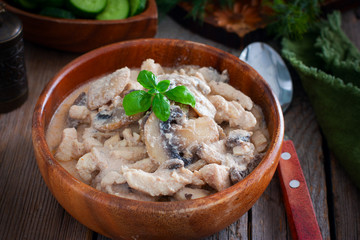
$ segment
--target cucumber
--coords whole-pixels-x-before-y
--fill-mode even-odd
[[[68,11],[64,9],[53,7],[45,7],[40,11],[40,15],[52,17],[56,18],[73,19],[75,18],[74,14],[69,11]]]
[[[71,10],[74,14],[80,16],[78,17],[90,18],[94,18],[94,17],[105,9],[107,2],[107,0],[69,0],[68,3],[69,10]]]
[[[141,13],[145,10],[146,6],[147,0],[130,0],[130,16],[133,16]]]
[[[104,11],[97,15],[96,18],[98,20],[111,20],[124,19],[128,17],[129,15],[130,8],[129,1],[127,0],[108,0],[107,5],[104,10]]]

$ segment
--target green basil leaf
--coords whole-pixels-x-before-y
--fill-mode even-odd
[[[169,101],[163,94],[159,93],[155,95],[155,96],[152,103],[152,109],[157,117],[158,118],[162,121],[167,121],[170,115],[170,103]]]
[[[148,110],[150,108],[152,95],[148,94],[147,92],[142,90],[137,90],[139,91],[135,91],[131,92],[124,97],[123,101],[123,105],[126,115],[130,116],[140,112],[144,112]]]
[[[141,70],[137,78],[137,80],[144,88],[149,89],[155,89],[157,84],[157,78],[151,71],[143,70]]]
[[[156,89],[161,93],[165,92],[168,88],[170,85],[170,80],[164,80],[162,81],[161,81],[157,84]]]
[[[156,89],[151,89],[147,92],[150,94],[154,96],[158,93],[160,92]]]
[[[194,95],[184,86],[178,86],[164,93],[169,99],[180,103],[190,105],[193,107],[195,107],[196,101]]]

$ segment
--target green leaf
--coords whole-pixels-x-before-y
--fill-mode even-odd
[[[153,100],[152,107],[153,110],[156,116],[162,121],[167,121],[170,115],[170,103],[169,101],[163,94],[159,93],[157,94],[156,94]]]
[[[126,115],[131,116],[129,115],[134,115],[134,114],[147,111],[150,108],[152,95],[148,94],[147,92],[142,90],[137,90],[139,91],[134,91],[126,95],[123,100],[123,105]]]
[[[196,103],[194,95],[184,86],[178,86],[164,93],[169,99],[180,103],[190,105],[194,108]]]
[[[157,85],[156,89],[161,93],[165,92],[168,88],[170,85],[170,80],[162,80],[164,81],[160,81]]]
[[[160,81],[157,85],[157,78],[153,73],[149,71],[144,70],[139,73],[138,78],[138,82],[143,86],[148,89],[148,92],[142,90],[134,91],[126,95],[123,100],[123,105],[126,115],[133,115],[140,112],[146,112],[152,105],[152,109],[155,114],[161,121],[165,121],[169,119],[170,113],[170,103],[169,99],[183,104],[188,104],[195,108],[195,98],[191,92],[184,86],[178,86],[166,92],[170,85],[170,81],[166,80]]]
[[[156,89],[151,89],[147,92],[150,94],[154,96],[158,93],[160,92]]]
[[[151,71],[143,70],[139,73],[137,80],[144,88],[149,89],[155,89],[157,84],[157,78]]]

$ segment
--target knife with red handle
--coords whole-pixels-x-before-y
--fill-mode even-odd
[[[300,240],[315,240],[322,239],[322,237],[316,217],[311,199],[301,167],[296,152],[295,148],[291,140],[288,140],[283,142],[283,147],[281,157],[279,161],[278,170],[285,206],[292,237],[293,240],[299,239]]]

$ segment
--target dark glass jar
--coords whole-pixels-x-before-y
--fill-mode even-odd
[[[6,11],[3,3],[0,3],[0,113],[8,112],[18,107],[24,103],[27,98],[28,89],[25,66],[24,53],[24,45],[22,35],[22,24],[18,17]]]

